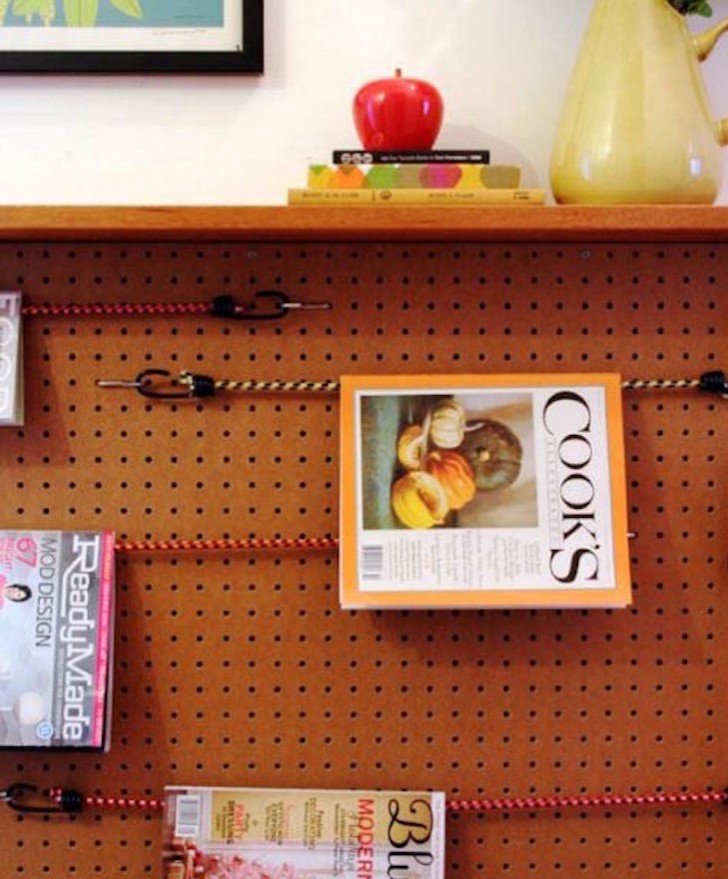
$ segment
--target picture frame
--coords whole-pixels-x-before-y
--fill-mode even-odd
[[[235,73],[258,74],[263,72],[263,0],[180,0],[170,12],[168,3],[157,0],[9,0],[0,25],[0,73]]]

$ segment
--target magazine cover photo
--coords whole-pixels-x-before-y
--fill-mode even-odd
[[[498,394],[485,392],[472,394],[408,395],[375,395],[362,397],[361,415],[363,519],[364,529],[456,527],[501,528],[535,527],[538,523],[537,490],[534,460],[533,401],[529,393]]]

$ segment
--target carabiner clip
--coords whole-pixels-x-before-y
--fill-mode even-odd
[[[255,293],[254,300],[265,300],[270,307],[258,309],[255,302],[250,306],[238,305],[231,295],[222,295],[215,297],[212,301],[212,315],[219,317],[240,320],[274,320],[286,316],[291,309],[331,309],[331,302],[291,302],[289,296],[278,290],[265,290]]]
[[[182,390],[169,390],[180,386],[179,380],[171,378],[172,374],[169,370],[150,368],[140,372],[133,381],[96,379],[96,386],[104,388],[128,388],[136,390],[145,397],[159,399],[188,399],[196,395],[192,386]],[[153,381],[151,377],[157,377],[163,379],[169,379],[169,381]]]
[[[46,814],[62,813],[66,810],[54,800],[39,792],[36,785],[19,782],[10,785],[7,789],[0,791],[0,802],[4,802],[13,810],[21,813]],[[34,804],[25,802],[29,795],[36,795],[36,799],[41,800],[41,804]]]

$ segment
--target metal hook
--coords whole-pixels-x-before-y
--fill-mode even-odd
[[[18,812],[24,813],[47,814],[59,813],[65,811],[61,806],[44,794],[39,794],[36,785],[19,782],[11,785],[5,790],[0,791],[0,801],[5,803],[12,809]],[[43,801],[41,805],[34,805],[27,803],[24,799],[30,794],[35,794]]]
[[[254,300],[263,300],[270,304],[271,308],[270,312],[266,312],[255,310],[240,315],[240,318],[246,320],[260,320],[275,319],[283,316],[287,314],[290,301],[288,296],[280,291],[269,290],[256,293]]]
[[[190,386],[183,390],[168,390],[179,387],[179,381],[171,378],[172,373],[167,370],[150,368],[141,371],[133,381],[127,380],[108,380],[96,379],[96,386],[103,388],[129,388],[137,390],[143,396],[156,399],[187,399],[194,396],[194,389]],[[152,380],[152,377],[170,380],[161,382]]]
[[[212,312],[215,316],[240,320],[272,320],[284,317],[291,309],[331,309],[331,302],[291,302],[286,294],[278,290],[265,290],[255,293],[254,300],[265,300],[269,307],[268,309],[257,309],[255,303],[251,306],[238,305],[231,295],[222,295],[214,298],[212,304]]]

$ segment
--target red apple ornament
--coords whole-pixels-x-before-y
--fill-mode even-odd
[[[427,150],[432,148],[440,129],[443,115],[443,103],[441,95],[435,87],[426,81],[402,77],[401,69],[395,69],[395,77],[372,81],[361,87],[354,98],[353,112],[356,129],[364,148],[370,150]]]

